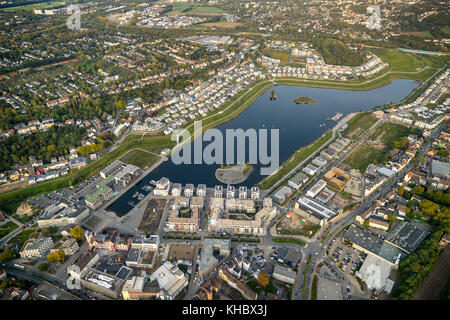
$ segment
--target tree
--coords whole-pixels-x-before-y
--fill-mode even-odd
[[[404,190],[404,185],[402,184],[399,189],[398,194],[401,196],[403,196]]]
[[[4,262],[8,262],[12,260],[13,259],[15,255],[15,251],[10,249],[6,250],[1,253],[0,254],[0,261]]]
[[[65,255],[64,251],[60,249],[61,250],[59,250],[55,252],[51,253],[48,254],[47,259],[50,262],[57,262],[64,263],[65,259]]]
[[[419,186],[415,186],[412,191],[415,194],[419,196],[421,196],[423,194],[424,190],[424,188]]]
[[[49,265],[47,263],[43,263],[39,265],[38,268],[40,271],[44,271],[48,270]]]
[[[70,233],[75,239],[80,240],[83,238],[83,230],[81,226],[76,226],[70,230]]]
[[[265,272],[260,272],[258,275],[258,284],[262,286],[262,287],[266,287],[269,283],[269,277],[267,273]]]

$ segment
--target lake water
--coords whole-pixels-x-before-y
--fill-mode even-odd
[[[246,130],[252,128],[257,129],[279,129],[279,158],[280,164],[286,160],[298,149],[309,144],[335,125],[335,121],[326,121],[326,117],[332,117],[338,112],[343,113],[344,117],[351,112],[369,110],[375,106],[402,100],[406,96],[419,84],[415,81],[399,79],[383,87],[367,91],[355,91],[320,88],[281,85],[273,87],[262,95],[256,101],[237,117],[217,127],[225,135],[225,129],[241,129]],[[220,166],[215,164],[211,165],[202,164],[176,165],[170,159],[145,177],[136,185],[110,205],[107,209],[121,216],[129,212],[133,207],[128,204],[130,200],[136,203],[138,199],[130,197],[137,191],[145,195],[148,193],[140,189],[151,180],[157,180],[162,177],[167,177],[171,182],[184,184],[193,183],[196,188],[198,184],[205,184],[209,187],[221,184],[215,177],[215,170]],[[265,176],[260,175],[260,164],[254,164],[254,169],[246,181],[241,184],[250,187],[261,181]],[[310,97],[315,100],[315,104],[303,104],[297,105],[293,100],[298,96]],[[274,102],[269,99],[271,89],[276,92],[277,98]],[[203,141],[204,146],[211,143]]]

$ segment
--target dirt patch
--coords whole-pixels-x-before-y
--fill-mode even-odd
[[[168,199],[151,199],[148,203],[141,221],[139,225],[138,230],[146,232],[152,233],[158,230],[161,218]]]
[[[298,214],[293,212],[290,217],[285,216],[279,224],[278,223],[277,230],[279,234],[286,235],[301,235],[308,236],[311,230],[314,233],[316,230],[318,225],[311,222],[302,217]]]
[[[330,202],[330,204],[332,204],[340,208],[344,208],[351,204],[357,202],[352,199],[348,198],[347,198],[338,193],[336,193],[336,194]]]
[[[353,130],[348,134],[348,138],[351,139],[356,136],[359,136],[361,134],[362,130],[362,129],[358,127],[359,128],[356,128]]]

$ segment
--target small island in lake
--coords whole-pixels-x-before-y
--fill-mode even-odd
[[[249,176],[253,169],[253,167],[248,163],[244,164],[237,164],[232,166],[228,164],[226,166],[222,165],[220,168],[216,169],[215,176],[216,174],[216,179],[222,183],[227,184],[238,184],[244,182]]]
[[[270,100],[276,100],[276,95],[275,91],[272,90],[270,93]]]
[[[299,96],[294,99],[294,102],[297,104],[311,104],[315,103],[315,100],[311,99],[313,98],[307,97],[303,97]]]

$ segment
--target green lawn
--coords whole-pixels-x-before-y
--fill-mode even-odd
[[[22,243],[29,239],[30,235],[34,232],[34,229],[25,229],[27,230],[23,230],[22,232],[15,236],[8,242],[9,244]]]
[[[418,133],[415,129],[398,124],[386,122],[376,128],[369,139],[374,140],[379,140],[384,144],[384,148],[380,150],[370,146],[363,145],[355,150],[346,158],[344,162],[354,168],[360,170],[363,174],[370,163],[383,163],[388,159],[389,153],[394,147],[394,142],[412,133]]]
[[[370,138],[373,139],[380,139],[388,150],[392,149],[394,142],[398,140],[403,137],[407,136],[414,131],[412,128],[408,127],[402,125],[389,122],[385,122],[376,128]]]
[[[375,117],[369,112],[370,113],[359,113],[354,116],[348,121],[347,120],[348,128],[342,132],[345,137],[352,138],[358,136],[366,130],[370,128],[378,119]]]
[[[262,189],[268,189],[281,179],[293,169],[300,163],[313,153],[332,138],[333,134],[331,130],[311,144],[299,150],[285,162],[282,165],[279,170],[275,173],[269,176],[259,183],[259,187]]]
[[[385,156],[385,152],[374,148],[369,146],[362,145],[351,153],[345,160],[344,162],[353,168],[358,170],[362,173],[364,173],[368,165],[372,163],[378,163],[382,162]]]
[[[4,224],[0,226],[0,238],[4,237],[5,236],[18,228],[18,225],[17,225],[11,221],[9,221]]]
[[[157,162],[160,157],[154,154],[149,153],[138,149],[134,149],[123,156],[120,160],[126,163],[134,165],[144,170],[148,168],[156,162]]]
[[[49,2],[45,2],[33,4],[18,6],[0,9],[0,10],[7,11],[18,11],[20,10],[31,11],[35,9],[49,9],[55,7],[61,6],[66,4],[66,2],[60,1],[51,1]],[[71,1],[66,1],[69,2]]]
[[[296,244],[301,246],[305,246],[305,242],[302,241],[298,239],[285,237],[276,237],[272,238],[272,241],[276,243],[291,243]]]

